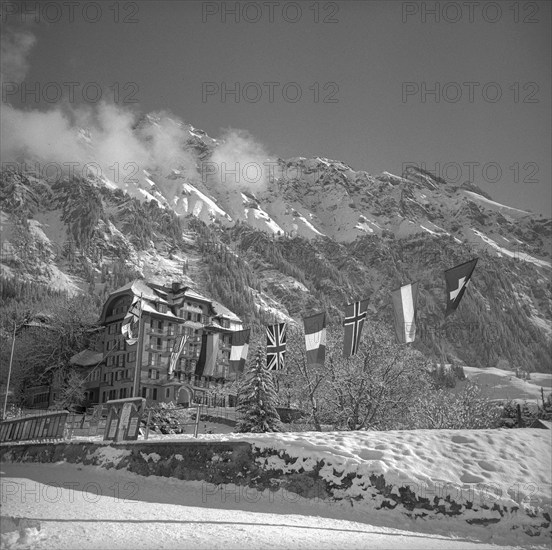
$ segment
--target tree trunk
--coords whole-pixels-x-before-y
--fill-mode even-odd
[[[314,394],[310,393],[309,397],[311,404],[311,409],[313,421],[315,428],[316,431],[322,431],[318,416],[316,400],[314,398]]]

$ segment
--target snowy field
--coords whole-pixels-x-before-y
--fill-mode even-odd
[[[514,372],[496,368],[482,368],[463,366],[464,372],[467,378],[475,382],[481,387],[483,394],[492,399],[499,400],[538,401],[542,406],[541,395],[541,386],[544,391],[545,399],[552,391],[552,374],[544,373],[531,373],[531,380],[523,380],[516,377]],[[457,387],[462,388],[462,383],[458,383]]]
[[[321,460],[326,464],[319,474],[328,481],[336,481],[334,470],[345,473],[383,474],[387,483],[397,486],[408,486],[419,495],[429,497],[450,495],[456,502],[475,501],[491,505],[495,502],[510,506],[540,506],[549,511],[552,505],[552,431],[540,429],[490,429],[486,430],[437,430],[334,432],[297,432],[274,434],[202,434],[197,439],[219,441],[244,440],[261,449],[269,448],[284,451],[290,456],[300,458],[293,466],[286,465],[282,459],[271,457],[269,465],[290,472],[302,468],[307,470]],[[190,434],[172,436],[153,435],[150,439],[164,441],[190,439]],[[346,492],[351,497],[362,494],[365,488],[354,484]]]
[[[138,476],[127,472],[69,465],[2,464],[2,515],[30,518],[40,523],[40,530],[36,527],[23,528],[23,538],[16,532],[2,534],[2,548],[9,549],[31,548],[39,550],[88,549],[297,549],[386,549],[399,548],[447,550],[510,548],[516,547],[474,541],[472,536],[451,535],[416,532],[408,522],[397,523],[374,516],[369,517],[347,509],[302,501],[292,503],[278,494],[259,499],[255,491],[229,492],[215,499],[211,488],[199,482],[184,482],[172,479]]]
[[[371,498],[370,490],[355,478],[339,502],[324,502],[320,499],[304,499],[282,489],[274,493],[230,485],[218,487],[211,484],[151,476],[143,477],[126,471],[68,464],[14,464],[2,463],[2,515],[37,520],[41,528],[28,527],[22,540],[16,530],[2,534],[2,546],[7,549],[122,548],[418,548],[428,549],[530,547],[550,548],[550,537],[528,537],[519,529],[511,531],[508,518],[487,526],[468,525],[469,511],[452,518],[433,515],[430,520],[411,519],[398,510],[377,510],[378,498]],[[383,474],[387,482],[398,486],[407,485],[424,497],[451,495],[456,502],[472,501],[477,505],[498,503],[506,505],[551,510],[551,431],[532,429],[502,430],[422,430],[418,431],[255,434],[204,434],[200,440],[246,440],[258,447],[285,450],[288,456],[299,458],[292,466],[276,455],[266,458],[270,466],[289,472],[303,467],[308,471],[317,460],[325,460],[320,476],[329,481],[350,472]],[[98,451],[110,462],[126,452],[106,446]],[[153,437],[164,442],[192,439],[190,435]],[[148,459],[159,460],[153,445]],[[364,500],[356,501],[351,497],[364,495]],[[494,517],[488,510],[485,517]]]

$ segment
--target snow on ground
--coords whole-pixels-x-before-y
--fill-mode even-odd
[[[158,204],[159,207],[164,209],[166,208],[164,204],[163,204],[156,198],[151,194],[145,190],[141,188],[138,188],[138,190],[145,198],[148,202],[152,200],[155,200]]]
[[[221,441],[244,440],[261,449],[272,448],[299,459],[290,465],[278,456],[259,459],[269,466],[287,472],[312,469],[321,459],[325,464],[319,474],[328,481],[340,484],[341,477],[349,473],[361,474],[363,478],[354,478],[352,486],[345,490],[343,498],[352,498],[362,495],[366,498],[354,506],[373,512],[374,502],[365,491],[370,489],[364,485],[367,476],[383,474],[387,484],[397,487],[408,486],[419,496],[432,499],[436,496],[444,498],[448,495],[457,503],[464,504],[469,501],[475,504],[492,506],[496,503],[509,507],[518,506],[523,508],[538,507],[550,511],[552,504],[551,457],[552,431],[541,429],[489,429],[485,430],[435,430],[328,432],[296,432],[256,434],[200,434],[198,440]],[[151,433],[149,440],[168,442],[194,439],[191,434],[165,436]]]
[[[519,209],[508,206],[486,198],[476,193],[470,191],[464,190],[464,193],[468,195],[473,198],[490,205],[497,207],[501,209],[506,209],[518,212],[525,214],[530,214],[529,212]]]
[[[541,403],[541,387],[543,387],[545,398],[551,393],[552,387],[552,374],[542,373],[531,373],[531,380],[523,380],[516,377],[514,372],[495,368],[482,368],[463,366],[464,372],[469,379],[475,381],[481,388],[484,394],[492,399],[501,400],[516,400],[520,401],[527,400],[533,401],[537,400]]]
[[[438,235],[440,234],[427,228],[424,225],[420,224],[420,227],[424,230],[432,235]]]
[[[367,223],[363,222],[358,222],[355,227],[355,229],[358,229],[367,233],[372,233],[374,232],[372,228],[367,225]]]
[[[368,233],[374,233],[374,230],[367,224],[371,224],[381,230],[382,228],[375,222],[369,219],[362,215],[360,215],[359,220],[355,228],[364,231]]]
[[[255,208],[249,209],[249,212],[252,212],[255,219],[260,219],[265,220],[266,226],[275,234],[279,232],[283,234],[284,232],[282,228],[258,205]]]
[[[280,305],[266,294],[252,289],[253,294],[255,298],[255,303],[258,310],[263,312],[266,314],[271,314],[274,318],[276,322],[285,322],[293,325],[297,325],[297,321],[287,315],[279,309]]]
[[[196,204],[193,214],[198,216],[201,211],[203,205],[200,202],[204,203],[212,215],[219,215],[231,221],[233,219],[211,199],[192,185],[186,182],[182,184],[183,189],[190,194],[195,194],[199,200]],[[196,208],[199,209],[196,214]],[[199,203],[199,207],[197,206]]]
[[[231,440],[246,440],[261,448],[272,448],[285,451],[289,456],[299,458],[295,465],[285,465],[283,459],[272,457],[268,459],[272,465],[285,471],[313,467],[317,460],[324,459],[325,465],[319,474],[329,481],[335,480],[334,470],[364,474],[383,474],[386,482],[398,486],[408,486],[420,496],[429,497],[450,495],[458,504],[469,501],[492,505],[496,502],[508,506],[539,506],[549,510],[552,503],[551,458],[552,431],[539,429],[497,429],[493,430],[437,430],[342,432],[293,432],[277,434],[204,434],[200,439]],[[350,498],[364,493],[357,477],[347,492]],[[176,436],[164,436],[163,439],[190,439],[189,435]]]
[[[491,239],[481,232],[471,227],[472,232],[479,237],[486,243],[498,251],[499,255],[505,254],[510,257],[517,258],[538,265],[546,267],[552,267],[551,263],[547,261],[538,259],[533,257],[528,254],[521,252],[513,252],[498,245],[495,241]]]
[[[443,235],[451,235],[447,231],[439,226],[428,220],[427,221],[426,223],[431,224],[436,230],[436,234]]]
[[[537,312],[533,305],[531,314],[528,319],[539,328],[546,333],[546,335],[549,339],[552,338],[552,325],[550,321],[537,316],[536,314]]]
[[[163,549],[170,548],[193,549],[315,549],[378,549],[401,548],[446,550],[518,548],[474,541],[471,533],[437,534],[419,532],[423,526],[394,513],[378,514],[359,513],[347,505],[328,506],[320,502],[307,501],[291,493],[258,492],[252,489],[229,486],[219,490],[209,483],[176,480],[172,478],[143,477],[121,470],[103,470],[97,467],[83,467],[71,464],[2,464],[2,513],[4,526],[7,516],[23,518],[41,527],[27,529],[26,540],[18,544],[19,533],[14,531],[2,533],[2,548],[9,549],[31,548],[35,550],[90,549]],[[489,539],[489,533],[483,528],[473,528],[478,538]],[[500,539],[492,542],[508,544]]]
[[[313,226],[314,225],[307,220],[301,214],[297,219],[298,219],[304,223],[307,227],[309,229],[315,233],[316,234],[322,236],[326,236]]]

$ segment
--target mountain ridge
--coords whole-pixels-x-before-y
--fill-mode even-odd
[[[221,154],[231,145],[245,149],[243,134],[218,141],[193,126],[145,114],[133,128],[152,149],[177,136],[176,148],[182,153],[163,166],[142,166],[133,175],[137,182],[112,180],[102,172],[50,178],[30,163],[2,169],[0,184],[2,203],[2,266],[4,279],[15,277],[73,291],[90,291],[102,297],[118,283],[137,277],[156,278],[163,283],[177,278],[216,299],[252,323],[283,321],[299,323],[302,314],[326,307],[338,323],[344,303],[363,296],[369,297],[372,321],[390,323],[389,290],[417,278],[424,281],[420,295],[420,350],[437,357],[443,348],[453,358],[492,366],[501,359],[522,364],[528,370],[544,367],[550,356],[552,289],[549,281],[552,220],[539,219],[531,213],[498,203],[474,184],[454,186],[418,167],[408,167],[401,176],[385,172],[375,176],[341,162],[321,157],[266,158],[259,154]],[[438,334],[443,296],[442,270],[477,256],[482,258],[456,320],[459,328]],[[263,169],[259,181],[223,181],[223,162],[232,163],[241,178],[244,167]],[[467,326],[491,327],[498,333],[465,350],[474,333]],[[94,150],[94,136],[85,129],[79,134],[89,152]],[[516,336],[521,348],[515,351]]]

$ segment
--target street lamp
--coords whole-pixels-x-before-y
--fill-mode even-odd
[[[12,342],[10,358],[9,365],[7,382],[6,383],[6,390],[3,408],[2,419],[3,420],[6,418],[7,402],[8,401],[9,389],[11,375],[13,360],[16,333],[17,329],[17,325],[14,319],[14,324]]]

